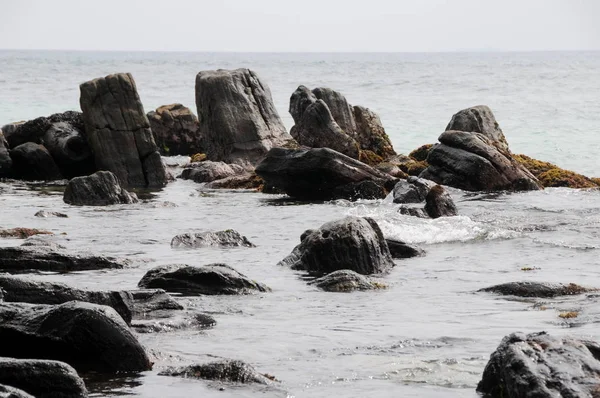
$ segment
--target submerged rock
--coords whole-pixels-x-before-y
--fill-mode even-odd
[[[206,380],[250,384],[248,383],[270,384],[271,379],[259,373],[251,366],[241,361],[227,360],[198,365],[193,365],[176,368],[169,368],[159,373],[159,375],[201,379]]]
[[[393,193],[393,203],[419,203],[424,202],[429,192],[436,184],[428,180],[411,176],[405,180],[401,180],[394,186]]]
[[[256,247],[244,236],[243,236],[237,231],[229,229],[228,230],[212,232],[192,233],[181,234],[174,237],[171,242],[171,247],[176,248],[194,248],[215,246],[218,247]]]
[[[53,217],[62,218],[68,218],[68,215],[63,213],[50,211],[43,210],[37,211],[34,216],[36,217],[45,218]]]
[[[230,165],[223,162],[204,161],[200,163],[192,163],[191,166],[186,168],[182,171],[181,178],[186,180],[190,179],[197,183],[210,182],[217,180],[242,174],[246,171],[242,166],[234,164]]]
[[[169,332],[177,330],[201,330],[210,328],[216,325],[216,320],[210,315],[200,313],[187,316],[165,319],[153,320],[136,320],[131,326],[137,333],[154,333]]]
[[[431,218],[437,218],[447,216],[454,216],[458,215],[458,211],[450,194],[440,185],[436,185],[430,189],[426,196],[425,211]]]
[[[383,284],[371,281],[368,277],[359,274],[353,271],[344,269],[344,270],[335,271],[312,281],[309,283],[325,291],[332,292],[350,292],[358,290],[367,290],[380,289],[386,287]]]
[[[89,176],[83,177],[76,177],[69,181],[65,190],[63,198],[64,202],[70,204],[77,205],[100,206],[118,204],[129,204],[139,202],[136,195],[128,192],[120,186],[119,181],[115,175],[108,171],[99,171]]]
[[[148,271],[140,281],[137,286],[144,288],[160,288],[170,292],[180,293],[184,295],[231,295],[248,294],[256,292],[266,292],[271,290],[266,286],[250,279],[229,266],[224,264],[211,264],[200,266],[190,266],[183,264],[174,264],[155,267]]]
[[[421,256],[425,253],[422,249],[399,240],[392,239],[386,238],[386,242],[390,251],[392,258],[397,259],[411,258],[412,257]]]
[[[496,285],[478,290],[481,292],[489,292],[504,295],[510,295],[522,297],[529,297],[550,298],[560,296],[583,294],[584,293],[598,291],[598,289],[592,288],[588,288],[572,283],[567,284],[557,283],[536,282],[523,281],[519,282],[512,282]]]
[[[32,228],[28,228],[16,227],[18,228],[6,229],[0,229],[0,238],[13,238],[24,239],[32,236],[39,235],[52,235],[53,233],[49,231],[36,229]]]
[[[477,387],[477,391],[493,398],[509,397],[530,398],[580,397],[595,397],[598,393],[598,376],[600,372],[600,345],[594,342],[567,337],[554,337],[542,332],[532,334],[514,333],[504,338],[486,365],[482,378]]]
[[[178,104],[165,105],[158,108],[154,111],[149,112],[147,115],[156,144],[160,153],[164,156],[185,155],[189,156],[203,152],[203,147],[202,143],[203,139],[200,129],[198,118],[193,114],[189,108],[177,103]]]
[[[59,169],[48,150],[42,145],[36,144],[31,142],[27,142],[16,147],[10,151],[10,156],[12,160],[12,176],[18,179],[29,180],[39,180],[50,181],[64,179]]]
[[[121,317],[111,307],[74,301],[58,305],[37,305],[18,303],[0,303],[0,340],[12,343],[0,345],[0,356],[19,358],[35,358],[56,360],[65,362],[82,372],[92,371],[110,373],[115,372],[142,371],[151,369],[151,364],[144,350]]]
[[[88,393],[85,384],[74,369],[66,363],[48,360],[24,359],[0,358],[0,384],[4,384],[15,387],[35,396],[37,398],[83,398],[88,397]],[[18,398],[18,395],[14,396],[8,396],[12,398]],[[0,389],[0,397],[3,396]]]
[[[325,274],[344,269],[348,269],[363,275],[382,273],[389,271],[394,265],[388,246],[377,223],[371,218],[347,217],[343,219],[326,223],[316,230],[308,230],[302,236],[300,245],[296,246],[290,255],[280,262],[280,265],[288,265],[297,270],[304,270],[318,274]]]

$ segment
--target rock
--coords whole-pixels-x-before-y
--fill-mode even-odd
[[[396,165],[391,163],[386,162],[382,162],[374,166],[374,168],[389,175],[394,178],[401,179],[405,179],[409,177],[409,175],[400,169],[401,168]]]
[[[401,180],[394,186],[393,193],[393,203],[419,203],[424,202],[429,192],[436,184],[428,180],[411,176],[405,180]]]
[[[90,174],[96,171],[96,168],[93,155],[87,141],[85,133],[69,122],[57,122],[51,124],[42,138],[43,143],[60,169],[61,173],[69,178]]]
[[[355,138],[362,150],[368,150],[385,159],[396,155],[391,142],[386,132],[378,115],[370,109],[360,106],[354,106],[353,109],[354,118],[356,123],[356,134]]]
[[[186,295],[230,295],[247,294],[255,292],[266,292],[271,290],[264,285],[251,280],[244,275],[224,264],[211,264],[194,267],[182,264],[174,264],[172,265],[158,266],[148,271],[140,281],[137,286],[144,288],[160,288],[170,292],[180,293]]]
[[[66,363],[48,360],[26,359],[0,358],[0,383],[12,386],[20,389],[39,398],[80,398],[89,397],[85,384],[74,369]]]
[[[131,295],[133,302],[132,314],[134,319],[146,317],[156,311],[173,310],[183,310],[183,306],[179,303],[162,289],[139,289],[137,290],[133,290],[125,291],[126,294]]]
[[[213,232],[189,233],[178,235],[173,238],[171,242],[171,247],[176,248],[194,248],[214,246],[219,247],[256,247],[244,236],[234,230],[228,229],[228,230]]]
[[[417,161],[426,161],[428,156],[431,149],[434,145],[432,144],[425,144],[414,150],[409,153],[408,157],[413,159]]]
[[[17,122],[11,123],[1,126],[0,130],[2,130],[5,137],[5,138],[11,135],[13,135],[16,130],[22,125],[26,123],[26,121],[21,121]],[[18,142],[17,146],[25,142],[27,142],[27,140],[21,142]],[[11,148],[10,144],[8,145],[9,149]]]
[[[56,306],[15,303],[0,303],[0,340],[12,343],[0,345],[0,356],[19,358],[30,358],[51,359],[66,362],[80,372],[93,371],[107,373],[151,370],[151,364],[144,350],[121,317],[110,307],[74,301]]]
[[[450,194],[440,185],[436,185],[430,189],[426,197],[425,212],[433,219],[445,216],[454,216],[458,215],[458,211]]]
[[[24,239],[32,236],[41,234],[48,235],[52,235],[53,233],[49,231],[29,228],[25,228],[17,227],[19,228],[5,229],[0,229],[0,238],[13,238]]]
[[[12,172],[12,160],[9,153],[9,146],[3,134],[3,132],[0,128],[0,178],[4,177],[8,177]]]
[[[386,242],[390,251],[392,258],[397,259],[401,259],[415,257],[424,255],[424,251],[419,248],[399,240],[392,239],[386,238]]]
[[[301,84],[292,94],[290,98],[289,111],[293,119],[295,124],[299,124],[306,110],[310,105],[314,104],[317,100],[316,96],[312,92],[311,90]]]
[[[214,71],[201,71],[196,78],[196,102],[200,127],[206,143],[206,152],[210,160],[241,164],[253,164],[261,160],[272,147],[280,146],[291,139],[284,126],[273,103],[269,87],[252,71],[247,69],[227,70]]]
[[[295,150],[291,149],[275,148],[268,153],[266,158],[257,166],[256,172],[267,184],[283,191],[290,196],[301,199],[318,200],[347,199],[351,200],[384,198],[395,182],[393,178],[363,163],[328,148],[306,149]],[[379,187],[373,196],[373,190],[367,191],[361,191],[359,184],[368,181]]]
[[[119,269],[124,267],[124,262],[109,257],[93,256],[70,255],[66,253],[41,247],[30,248],[24,247],[0,247],[0,271],[12,273],[25,273],[34,270],[49,272],[66,272],[90,270],[105,269]]]
[[[56,241],[56,235],[37,234],[37,235],[28,236],[20,246],[25,247],[33,248],[34,247],[38,248],[42,248],[46,250],[60,251],[67,248]]]
[[[418,176],[429,166],[426,160],[422,161],[417,160],[414,158],[399,154],[386,159],[385,163],[396,166],[403,172],[411,176]]]
[[[115,174],[122,184],[129,187],[163,187],[167,182],[167,174],[151,132],[150,126],[138,94],[132,75],[120,73],[89,81],[80,85],[81,96],[80,103],[89,143],[95,157],[96,164],[100,170],[108,170]]]
[[[431,148],[427,160],[429,166],[421,173],[420,177],[432,180],[439,184],[446,185],[470,191],[493,191],[504,190],[517,191],[542,189],[541,184],[528,170],[515,160],[510,152],[505,138],[489,108],[484,106],[480,106],[461,111],[453,117],[445,132],[439,138],[440,144]],[[473,130],[450,130],[459,128]]]
[[[192,163],[190,167],[186,168],[182,171],[181,178],[186,180],[190,179],[197,183],[210,182],[217,180],[242,174],[245,170],[242,166],[234,164],[227,164],[223,162],[204,161],[199,163]]]
[[[190,109],[180,104],[163,105],[154,111],[149,112],[147,115],[154,138],[159,151],[164,156],[184,155],[191,156],[197,153],[203,152],[202,138],[198,118],[192,113]]]
[[[583,294],[584,293],[598,291],[598,289],[588,288],[572,283],[567,284],[538,282],[520,281],[522,282],[512,282],[496,285],[479,290],[481,292],[486,292],[523,297],[553,298],[559,296]]]
[[[266,384],[270,384],[271,379],[259,373],[251,366],[241,361],[225,360],[222,361],[176,368],[169,368],[159,373],[159,375],[201,379],[206,380],[247,384],[251,383]]]
[[[36,144],[31,142],[27,142],[16,147],[10,151],[10,156],[12,160],[12,174],[16,179],[31,180],[41,180],[50,181],[64,179],[61,173],[48,150],[42,145]]]
[[[175,319],[159,320],[147,320],[137,321],[132,324],[132,328],[138,333],[154,333],[169,332],[177,330],[201,330],[211,328],[216,325],[216,321],[211,315],[201,314],[194,314],[191,316],[179,317]]]
[[[272,187],[266,186],[263,180],[254,173],[245,173],[243,174],[224,178],[207,183],[204,187],[208,189],[252,189],[260,191],[264,193],[282,193],[277,191]]]
[[[290,255],[280,262],[280,265],[288,265],[297,270],[305,270],[315,274],[325,274],[344,269],[348,269],[363,275],[382,273],[389,271],[394,265],[388,246],[377,223],[370,218],[347,217],[340,220],[325,223],[317,230],[306,231],[300,244],[296,246]]]
[[[31,395],[21,390],[17,389],[13,387],[7,386],[0,384],[0,398],[36,398]]]
[[[41,211],[36,212],[34,216],[36,217],[45,218],[53,217],[62,218],[68,218],[68,215],[63,213],[57,212],[48,211],[44,210],[39,210]]]
[[[426,213],[424,208],[403,205],[397,210],[400,214],[414,217],[423,218],[429,218],[429,215]]]
[[[78,205],[99,206],[117,204],[130,204],[138,202],[137,195],[128,192],[120,186],[119,181],[115,175],[109,171],[99,171],[89,176],[83,177],[77,177],[70,180],[66,187],[63,198],[64,202],[73,205]]]
[[[71,126],[78,131],[83,133],[85,129],[81,112],[71,111],[54,114],[48,117],[39,117],[30,121],[14,123],[10,125],[3,126],[2,129],[8,142],[10,148],[13,149],[18,146],[28,142],[39,144],[43,143],[43,138],[49,128],[55,123],[65,123]]]
[[[352,107],[341,93],[329,88],[318,87],[311,91],[318,100],[322,100],[330,111],[335,121],[344,132],[352,138],[356,135],[357,128]]]
[[[309,283],[323,290],[329,292],[350,292],[358,290],[370,290],[383,288],[385,286],[379,283],[372,282],[368,277],[359,274],[351,270],[343,269],[328,274],[320,278],[314,280]]]
[[[504,338],[486,365],[482,378],[477,387],[477,391],[493,398],[508,397],[531,398],[581,397],[595,397],[598,393],[598,376],[600,372],[600,345],[594,342],[567,337],[555,337],[542,332],[533,334],[514,333]]]
[[[539,181],[544,187],[558,187],[581,188],[597,188],[600,184],[592,179],[583,175],[567,170],[559,168],[559,167],[551,163],[537,160],[522,154],[520,155],[513,155],[514,159],[529,170]]]

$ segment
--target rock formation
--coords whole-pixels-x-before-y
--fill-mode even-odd
[[[199,153],[203,152],[203,141],[198,119],[189,109],[181,104],[171,104],[162,106],[147,114],[155,141],[159,151],[163,156],[184,155],[190,156]]]
[[[129,204],[138,202],[137,195],[128,192],[120,186],[118,179],[114,174],[108,171],[99,171],[89,176],[83,177],[77,177],[70,180],[66,187],[63,198],[64,202],[69,204],[76,205],[100,206],[116,204]]]

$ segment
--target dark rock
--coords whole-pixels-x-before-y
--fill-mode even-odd
[[[140,289],[138,290],[133,290],[125,291],[126,294],[131,295],[133,302],[132,314],[134,319],[148,316],[148,315],[158,311],[171,310],[183,310],[183,306],[180,304],[172,297],[162,289]]]
[[[290,196],[301,199],[316,200],[347,199],[357,199],[361,197],[360,191],[355,189],[358,184],[364,181],[370,181],[379,186],[381,195],[377,198],[384,198],[391,186],[395,181],[392,177],[356,160],[328,148],[296,150],[279,148],[274,148],[268,153],[266,158],[257,166],[256,173],[268,184],[282,190]]]
[[[64,179],[61,173],[48,150],[42,145],[36,144],[31,142],[27,142],[16,147],[10,151],[10,156],[12,160],[12,173],[15,178],[26,180],[41,180],[50,181]]]
[[[567,284],[538,282],[520,281],[522,282],[510,282],[489,287],[479,290],[482,292],[489,292],[504,295],[509,295],[523,297],[528,297],[551,298],[559,296],[583,294],[584,293],[598,291],[598,289],[588,288],[572,283]]]
[[[256,247],[244,236],[243,236],[237,231],[229,229],[229,230],[213,232],[189,233],[178,235],[173,238],[171,242],[171,247],[176,248],[194,248],[214,246],[219,247]]]
[[[211,328],[216,325],[216,320],[210,315],[199,313],[191,316],[179,317],[175,319],[170,318],[166,320],[148,320],[136,321],[132,324],[132,328],[139,333],[156,333],[169,332],[177,330],[201,330]]]
[[[393,259],[401,259],[415,257],[424,255],[424,251],[419,248],[399,240],[389,239],[385,239]]]
[[[290,99],[289,112],[293,119],[295,124],[298,124],[302,118],[306,109],[317,101],[317,99],[314,95],[311,90],[301,84],[292,94]]]
[[[0,358],[0,383],[12,386],[20,389],[39,398],[80,398],[89,397],[85,384],[74,369],[66,363],[48,360],[24,359]]]
[[[266,384],[270,384],[271,379],[259,373],[251,366],[241,361],[227,360],[215,362],[199,365],[192,365],[184,367],[174,368],[170,368],[160,372],[159,375],[201,379],[206,380],[228,382],[248,384],[251,383]]]
[[[0,130],[0,178],[9,176],[12,171],[12,160],[9,153],[9,148],[8,143],[5,138],[1,129]]]
[[[425,211],[431,218],[437,218],[445,216],[455,216],[459,214],[453,200],[449,193],[440,185],[436,185],[430,189],[426,196]]]
[[[119,269],[124,267],[124,262],[109,257],[93,256],[72,255],[49,248],[39,247],[32,248],[24,247],[0,247],[0,271],[12,273],[26,273],[35,270],[49,272],[66,272],[90,270],[105,269]]]
[[[424,208],[411,206],[402,205],[398,210],[399,213],[403,215],[411,216],[421,218],[429,218],[429,215],[425,212]]]
[[[113,372],[142,371],[151,369],[151,364],[144,350],[121,317],[111,307],[73,301],[56,306],[9,303],[0,303],[0,340],[12,343],[0,345],[0,356],[19,358],[30,358],[51,359],[66,362],[79,371]]]
[[[24,391],[17,389],[13,387],[7,386],[0,384],[0,398],[36,398],[31,395],[27,393]]]
[[[419,203],[424,202],[429,192],[436,184],[431,181],[411,176],[405,180],[401,180],[394,186],[393,193],[394,203]]]
[[[70,180],[66,187],[63,198],[64,202],[73,205],[78,205],[99,206],[117,204],[129,204],[138,202],[137,195],[128,192],[120,186],[119,181],[115,175],[108,171],[99,171],[89,176],[83,177],[77,177]]]
[[[87,142],[87,138],[84,133],[72,124],[68,122],[57,122],[51,124],[43,136],[42,141],[45,146],[58,166],[62,174],[69,178],[90,174],[96,171],[96,168],[93,155]]]
[[[68,215],[63,213],[57,212],[47,211],[45,210],[41,210],[34,214],[35,217],[47,218],[51,217],[64,218],[68,218]]]
[[[67,123],[75,129],[83,133],[85,129],[81,112],[71,111],[54,114],[48,117],[41,117],[25,122],[20,122],[9,125],[3,126],[2,129],[11,149],[28,142],[40,144],[43,143],[43,138],[49,128],[55,123]]]
[[[477,391],[493,398],[509,397],[522,398],[588,397],[596,397],[599,391],[598,376],[600,372],[600,345],[594,342],[567,337],[554,337],[543,332],[530,334],[514,333],[504,338],[486,365],[482,378],[477,387]]]
[[[409,153],[408,157],[413,159],[417,161],[426,161],[428,156],[431,149],[434,145],[432,144],[425,144],[414,150]]]
[[[9,136],[14,134],[17,129],[27,121],[20,121],[18,122],[10,123],[2,126],[1,128],[0,126],[0,130],[2,130],[5,137],[5,138]],[[18,142],[18,144],[23,144],[21,143],[27,142],[27,140],[22,142]],[[8,146],[9,150],[11,148],[10,143]]]
[[[374,166],[376,169],[389,175],[392,177],[399,179],[405,179],[410,176],[409,175],[400,169],[400,167],[394,164],[386,162],[382,162]]]
[[[81,96],[80,103],[90,146],[94,154],[97,167],[101,170],[108,170],[115,174],[124,186],[139,187],[161,187],[167,184],[167,174],[156,145],[145,113],[136,88],[132,75],[120,73],[89,81],[80,85]]]
[[[199,163],[192,163],[190,167],[186,168],[182,171],[181,178],[186,180],[190,179],[198,183],[209,182],[242,174],[246,171],[242,166],[234,164],[227,164],[223,162],[204,161]]]
[[[147,114],[155,141],[159,151],[164,156],[185,155],[189,156],[203,152],[202,138],[198,118],[192,113],[190,109],[180,104],[163,105]]]
[[[353,109],[354,118],[356,123],[356,132],[355,139],[359,144],[361,149],[371,151],[384,159],[396,155],[391,142],[386,132],[378,115],[370,109],[360,106],[354,106]]]
[[[220,179],[207,183],[203,188],[210,189],[251,189],[261,191],[264,193],[282,193],[277,191],[272,187],[266,186],[263,180],[254,173],[247,172],[240,175],[232,176]]]
[[[335,271],[312,281],[309,283],[325,291],[332,292],[350,292],[358,290],[370,290],[383,288],[385,286],[383,285],[372,281],[367,277],[350,270],[344,269],[342,270]]]
[[[377,223],[370,218],[347,217],[343,219],[326,223],[317,230],[308,231],[304,233],[300,245],[296,246],[290,255],[280,262],[280,265],[288,265],[297,270],[304,270],[317,274],[326,274],[337,270],[348,269],[363,275],[367,275],[386,272],[390,270],[394,265],[388,246]]]
[[[312,90],[312,92],[317,99],[324,102],[331,113],[335,121],[344,132],[351,137],[355,137],[357,129],[353,109],[344,96],[340,92],[327,88],[318,87]]]
[[[137,286],[144,288],[160,288],[170,292],[181,293],[185,295],[227,295],[248,294],[254,292],[266,292],[271,290],[266,286],[256,282],[248,278],[234,269],[224,264],[211,264],[195,267],[182,264],[174,264],[172,265],[158,266],[148,271],[140,281]]]
[[[249,163],[253,164],[261,160],[272,147],[281,146],[291,139],[284,126],[273,103],[269,88],[253,71],[246,69],[231,70],[203,71],[196,76],[196,102],[200,129],[205,139],[207,156],[211,160],[242,164]]]

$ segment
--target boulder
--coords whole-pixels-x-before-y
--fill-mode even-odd
[[[55,123],[65,123],[71,126],[78,131],[83,133],[85,129],[81,112],[71,111],[54,114],[47,117],[41,117],[28,121],[19,122],[3,126],[2,129],[8,142],[10,148],[12,149],[27,142],[31,142],[39,144],[43,143],[43,138],[49,128]]]
[[[252,280],[225,264],[211,264],[195,267],[182,264],[175,264],[171,265],[159,266],[148,271],[140,281],[137,286],[144,288],[158,288],[163,289],[169,292],[174,292],[186,295],[230,295],[247,294],[255,292],[266,292],[271,290],[268,287]]]
[[[64,179],[59,169],[48,150],[42,145],[36,144],[31,142],[27,142],[16,147],[10,151],[10,156],[12,160],[12,174],[16,179],[31,180],[41,180],[50,181]]]
[[[136,195],[128,192],[120,186],[119,180],[111,171],[99,171],[89,176],[81,177],[77,177],[70,180],[66,187],[63,198],[64,202],[73,205],[77,205],[100,206],[118,204],[130,204],[139,202]]]
[[[348,269],[363,275],[377,274],[389,271],[394,265],[388,246],[377,223],[371,218],[347,217],[343,219],[326,223],[316,230],[308,230],[302,235],[300,244],[296,246],[290,255],[280,262],[280,265],[288,265],[297,270],[305,270],[314,274],[325,274],[344,269]]]
[[[434,185],[429,191],[425,199],[425,212],[433,219],[445,216],[454,216],[458,215],[458,211],[450,194],[440,185]]]
[[[350,270],[344,269],[342,270],[335,271],[310,282],[311,285],[314,285],[323,290],[329,292],[347,292],[378,289],[385,287],[385,285],[371,281],[368,277],[359,274]]]
[[[344,132],[351,137],[355,137],[357,129],[352,106],[348,102],[346,98],[341,93],[329,88],[318,87],[312,90],[313,93],[317,100],[320,100],[324,102],[331,113],[335,121]]]
[[[43,143],[60,169],[61,173],[69,178],[90,174],[96,171],[96,168],[93,155],[87,141],[85,134],[74,125],[68,122],[57,122],[51,124],[42,138]]]
[[[437,182],[435,183],[451,186],[470,191],[494,191],[503,190],[518,191],[543,189],[541,185],[533,175],[512,156],[505,138],[489,108],[484,105],[472,108],[466,109],[454,115],[446,130],[439,138],[440,144],[432,147],[429,152],[427,159],[429,165],[419,176]]]
[[[149,122],[142,105],[132,75],[120,73],[92,80],[80,85],[81,96],[80,103],[89,144],[94,154],[97,168],[101,170],[108,170],[115,174],[124,186],[131,187],[163,187],[167,182],[167,174],[153,137]]]
[[[151,369],[151,363],[144,350],[121,317],[110,307],[81,302],[74,301],[58,305],[37,305],[18,303],[0,303],[0,340],[12,343],[0,345],[0,356],[19,358],[29,358],[50,359],[66,362],[80,372],[94,371],[103,373],[144,371]]]
[[[198,365],[192,365],[183,367],[169,368],[160,372],[159,375],[201,379],[206,380],[247,384],[251,383],[266,384],[270,384],[273,378],[259,373],[251,366],[241,361],[227,360]]]
[[[8,143],[5,138],[1,129],[0,130],[0,178],[7,177],[11,174],[12,170],[12,160],[10,156]]]
[[[388,238],[386,238],[386,242],[390,251],[392,258],[397,259],[401,259],[415,257],[424,255],[424,251],[417,247],[409,244],[402,241]]]
[[[193,163],[188,167],[183,170],[180,178],[187,180],[190,179],[198,183],[209,182],[242,174],[246,171],[242,166],[235,164],[227,164],[223,162],[205,161],[198,163]]]
[[[384,198],[395,182],[392,177],[361,162],[328,148],[308,149],[295,149],[273,148],[256,168],[256,172],[267,184],[283,191],[290,196],[301,199],[318,200],[347,199],[351,200]]]
[[[504,338],[486,365],[482,378],[477,387],[477,391],[489,397],[496,398],[506,397],[533,398],[577,397],[595,397],[598,393],[598,376],[600,372],[600,345],[595,342],[567,337],[555,337],[542,332],[533,334],[514,333]]]
[[[178,104],[165,105],[158,108],[154,111],[149,112],[147,115],[156,144],[161,155],[166,156],[182,155],[189,156],[203,152],[202,136],[198,119],[189,108],[177,103]]]
[[[386,133],[379,116],[370,109],[360,106],[353,106],[353,113],[356,124],[356,132],[355,139],[359,144],[361,149],[370,151],[384,159],[397,155],[390,140]]]
[[[173,238],[171,242],[171,247],[176,248],[196,248],[213,246],[214,247],[254,247],[256,246],[245,237],[235,230],[228,229],[228,230],[213,232],[189,233],[178,235]]]
[[[428,180],[411,176],[410,176],[405,180],[401,180],[394,186],[393,193],[393,203],[419,203],[424,202],[429,192],[436,184]]]
[[[38,398],[83,398],[88,397],[86,386],[73,367],[63,362],[47,360],[27,359],[0,358],[0,383],[12,386],[20,389]]]
[[[0,384],[0,398],[36,398],[22,390],[9,386],[7,386]]]
[[[522,297],[551,298],[561,296],[582,294],[584,293],[598,291],[598,289],[588,288],[572,283],[567,284],[557,283],[536,282],[524,281],[512,282],[496,285],[478,290],[481,292],[486,292]]]
[[[254,164],[261,160],[272,147],[281,146],[291,139],[284,126],[273,103],[269,87],[252,71],[247,69],[227,70],[220,69],[215,71],[201,71],[196,78],[196,101],[200,130],[205,140],[206,152],[210,160],[241,164]]]

